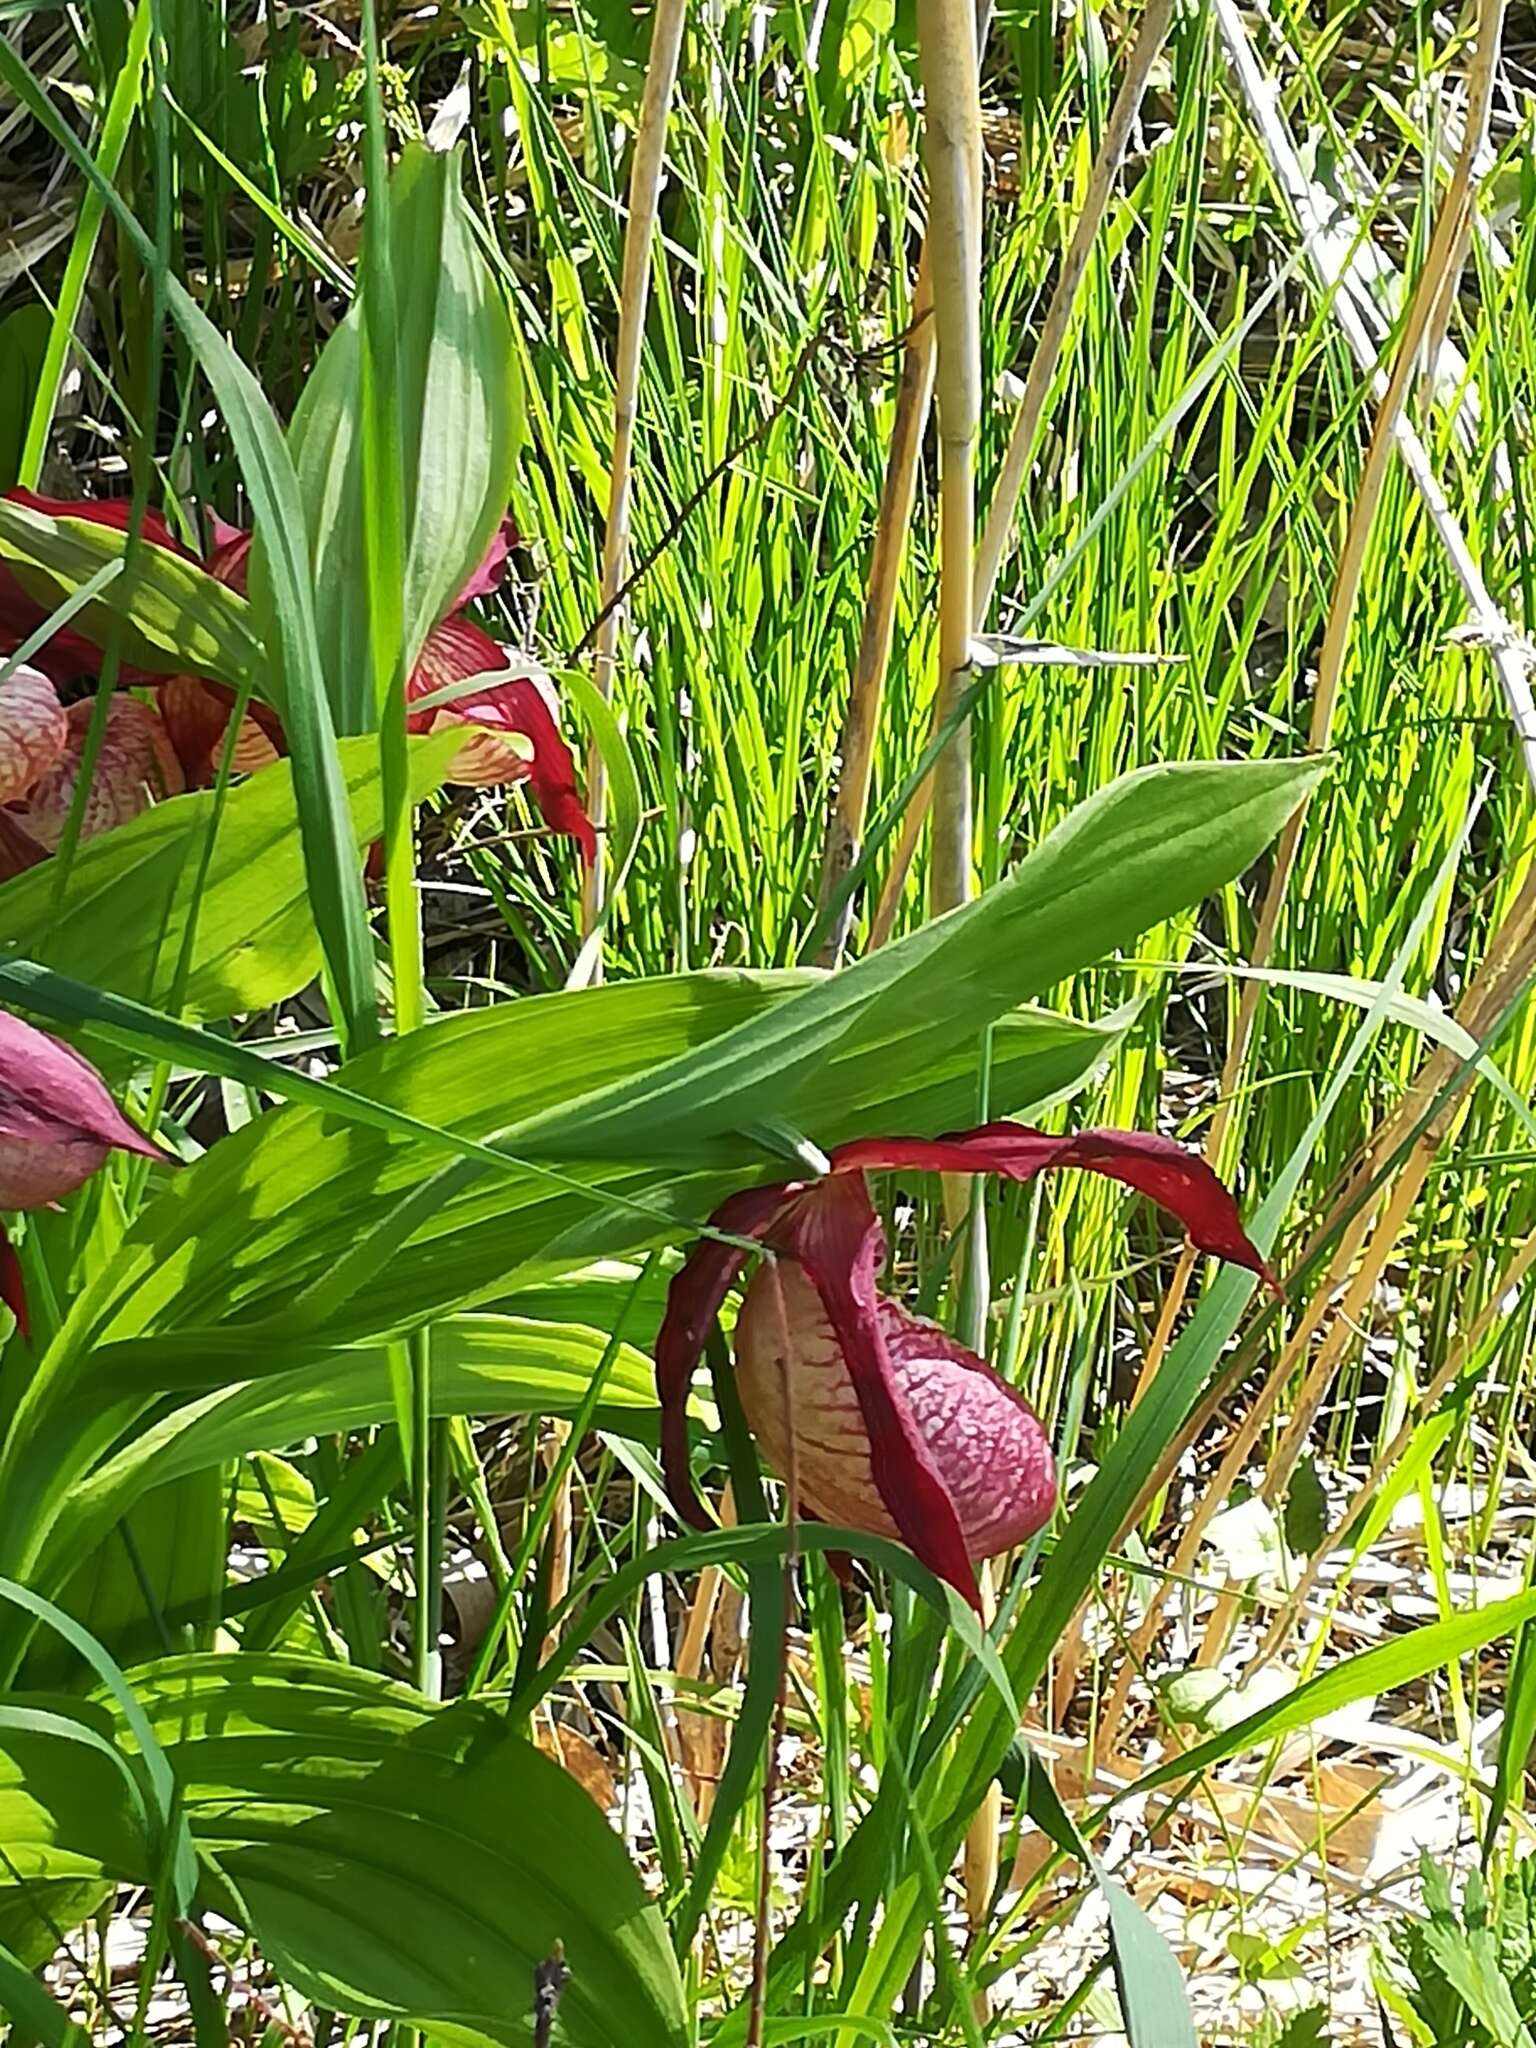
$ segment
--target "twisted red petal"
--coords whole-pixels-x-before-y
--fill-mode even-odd
[[[903,1395],[886,1343],[884,1303],[876,1285],[886,1248],[862,1174],[845,1170],[822,1181],[791,1209],[774,1238],[796,1258],[819,1296],[853,1385],[868,1441],[869,1466],[877,1490],[904,1542],[922,1562],[979,1608],[979,1594],[954,1499]]]
[[[1056,1136],[1015,1122],[1001,1121],[931,1141],[901,1138],[860,1140],[836,1149],[831,1160],[838,1173],[905,1167],[970,1174],[991,1172],[1022,1182],[1047,1168],[1074,1167],[1111,1177],[1148,1196],[1183,1225],[1197,1249],[1253,1271],[1277,1294],[1280,1286],[1267,1262],[1245,1233],[1232,1194],[1204,1159],[1156,1134],[1106,1129]]]
[[[574,760],[558,726],[553,686],[538,665],[511,654],[470,621],[451,617],[431,629],[407,685],[407,705],[447,685],[484,674],[491,678],[483,688],[448,702],[408,714],[408,728],[418,733],[460,724],[474,729],[450,771],[454,780],[474,786],[526,780],[540,811],[553,830],[576,840],[589,864],[595,859],[595,834],[577,792]],[[524,673],[508,673],[512,664],[522,660]],[[511,744],[514,737],[527,742],[533,751]]]
[[[750,1255],[744,1248],[705,1238],[697,1244],[669,1283],[666,1307],[654,1350],[660,1417],[661,1459],[668,1495],[681,1517],[697,1528],[712,1527],[693,1487],[689,1461],[687,1403],[692,1377],[725,1297]],[[760,1238],[781,1208],[789,1191],[783,1184],[741,1192],[727,1199],[710,1219],[713,1226],[736,1237]]]
[[[510,516],[500,522],[480,563],[454,599],[449,613],[457,613],[473,601],[492,592],[499,586],[509,553],[519,540],[517,530]]]

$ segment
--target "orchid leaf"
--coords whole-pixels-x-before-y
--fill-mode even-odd
[[[61,898],[51,865],[42,865],[0,885],[0,946],[62,970],[88,960],[95,985],[145,1003],[167,1003],[179,992],[182,1007],[198,1017],[219,1018],[259,1009],[293,994],[316,976],[322,958],[309,904],[306,867],[298,837],[292,767],[280,760],[226,793],[206,874],[200,862],[216,804],[213,791],[189,793],[160,804],[78,848]],[[382,829],[378,751],[371,742],[354,740],[340,744],[340,767],[350,799],[355,863]],[[456,751],[452,734],[411,741],[418,797],[439,786]],[[188,973],[178,984],[178,969],[189,921],[194,922]]]
[[[511,329],[504,302],[475,240],[460,187],[460,157],[416,146],[406,151],[388,186],[396,305],[397,406],[406,497],[406,549],[403,603],[406,665],[413,662],[429,629],[450,610],[482,561],[508,506],[522,431]],[[308,514],[321,644],[339,728],[350,733],[374,729],[362,504],[361,393],[363,306],[359,303],[330,337],[297,407],[288,438]]]
[[[247,1925],[288,1982],[321,2004],[357,2015],[441,2026],[454,2038],[528,2048],[534,1967],[562,1943],[571,1972],[554,2039],[565,2048],[684,2048],[683,1988],[663,1926],[615,1832],[570,1775],[513,1732],[504,1716],[467,1701],[439,1710],[408,1688],[359,1671],[284,1654],[173,1658],[133,1673],[135,1689],[175,1772],[195,1845],[218,1862],[204,1865],[204,1893],[220,1910]]]
[[[267,697],[267,653],[252,624],[248,602],[191,561],[167,548],[145,543],[135,551],[133,564],[72,618],[76,630],[104,644],[115,618],[123,621],[123,656],[132,664],[159,674],[191,673],[216,678],[234,688],[247,683]],[[51,515],[19,501],[0,498],[0,554],[42,608],[53,610],[107,565],[124,560],[128,533],[96,520]]]

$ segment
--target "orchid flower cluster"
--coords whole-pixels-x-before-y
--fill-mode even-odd
[[[742,1239],[764,1248],[735,1317],[735,1379],[749,1428],[771,1466],[795,1491],[797,1509],[829,1524],[901,1541],[938,1576],[979,1606],[974,1564],[1020,1545],[1048,1522],[1058,1497],[1055,1464],[1046,1430],[1019,1392],[974,1352],[879,1289],[887,1248],[866,1177],[871,1170],[910,1169],[1027,1180],[1046,1168],[1073,1167],[1108,1176],[1148,1196],[1183,1223],[1196,1248],[1275,1280],[1242,1227],[1232,1195],[1206,1162],[1160,1135],[1096,1129],[1065,1137],[1004,1120],[930,1141],[904,1137],[855,1141],[832,1152],[824,1177],[745,1190],[728,1198],[709,1220],[720,1236],[700,1241],[672,1280],[655,1351],[664,1470],[670,1498],[683,1518],[701,1529],[712,1525],[696,1494],[690,1466],[687,1403],[692,1377],[728,1292],[752,1257]]]
[[[415,733],[462,725],[467,735],[449,779],[470,786],[524,782],[550,828],[576,842],[588,863],[595,859],[595,835],[579,795],[574,760],[559,727],[559,704],[550,675],[530,657],[503,647],[467,615],[467,607],[496,589],[515,535],[506,520],[475,573],[428,634],[407,684],[407,725]],[[78,778],[93,708],[89,697],[64,705],[58,690],[99,671],[101,655],[95,643],[67,627],[54,633],[29,665],[18,666],[0,687],[0,874],[17,872],[47,857],[62,837]],[[162,798],[214,781],[232,717],[233,693],[212,678],[189,675],[159,678],[124,665],[119,680],[154,692],[153,704],[122,689],[113,696],[83,816],[83,836],[105,831]],[[12,653],[45,622],[48,609],[32,597],[12,568],[0,561],[0,654]],[[232,764],[240,773],[255,770],[285,751],[281,724],[269,707],[253,704],[235,739]],[[5,496],[52,517],[82,519],[126,532],[132,500],[64,501],[15,488]],[[252,534],[216,520],[213,550],[201,566],[220,583],[245,595]],[[142,527],[145,544],[195,561],[160,514],[147,513]],[[437,705],[421,702],[446,686],[484,676],[484,686]]]

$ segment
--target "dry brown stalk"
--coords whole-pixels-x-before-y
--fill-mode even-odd
[[[857,859],[866,822],[873,761],[891,647],[900,573],[910,527],[922,446],[931,403],[936,355],[926,243],[914,287],[911,325],[904,348],[859,645],[840,742],[840,773],[823,854],[820,901],[824,909]],[[841,910],[820,951],[819,965],[835,966],[845,945],[853,909],[851,899]]]
[[[1149,0],[1091,171],[1087,193],[1049,303],[974,566],[972,618],[967,628],[967,657],[971,630],[985,627],[1003,561],[1012,538],[1020,500],[1048,396],[1066,338],[1077,293],[1127,149],[1154,64],[1168,33],[1173,0]],[[916,791],[906,813],[872,925],[871,945],[884,944],[893,929],[913,857],[935,793],[933,776]],[[954,701],[942,691],[935,706],[934,731],[942,726]],[[949,752],[959,751],[963,739],[958,736]]]
[[[601,584],[602,616],[594,651],[594,681],[605,698],[612,695],[621,607],[612,602],[625,581],[630,541],[634,438],[652,254],[662,181],[668,120],[686,17],[686,0],[657,0],[648,65],[635,139],[624,242],[615,371],[614,428]],[[587,756],[587,796],[589,812],[600,835],[606,806],[606,775],[594,740]],[[591,931],[602,908],[604,884],[600,837],[598,855],[584,877],[582,908],[583,932]],[[590,979],[601,980],[601,957],[595,948]]]

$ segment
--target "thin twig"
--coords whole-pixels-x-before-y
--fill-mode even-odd
[[[534,1968],[534,2013],[533,2048],[550,2048],[554,2022],[560,2000],[571,1974],[564,1960],[563,1944],[557,1940],[553,1945],[550,1956]]]
[[[747,453],[759,444],[793,403],[817,353],[829,339],[826,329],[818,329],[806,340],[783,391],[762,420],[726,452],[671,516],[661,536],[599,610],[567,657],[573,664],[593,645],[603,625],[668,551],[709,493]]]

